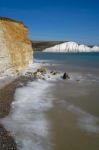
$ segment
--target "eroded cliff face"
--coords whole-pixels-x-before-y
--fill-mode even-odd
[[[0,71],[1,73],[4,72],[9,69],[13,70],[13,72],[21,72],[26,67],[33,61],[33,53],[32,44],[28,37],[28,31],[27,29],[22,23],[10,20],[11,19],[1,19],[0,17]]]

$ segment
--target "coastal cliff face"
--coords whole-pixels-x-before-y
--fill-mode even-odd
[[[11,70],[16,73],[22,71],[26,67],[33,61],[33,53],[32,44],[30,40],[28,38],[28,31],[26,27],[20,22],[15,21],[10,19],[4,18],[0,18],[0,73],[2,73],[8,70]]]
[[[82,45],[75,42],[64,42],[66,43],[59,44],[52,47],[48,48],[43,51],[48,52],[99,52],[99,46],[91,46],[83,45],[82,43]]]

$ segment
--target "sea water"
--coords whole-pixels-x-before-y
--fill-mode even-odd
[[[40,62],[50,63],[52,65],[47,67],[53,70],[60,70],[64,72],[67,72],[71,78],[71,80],[69,81],[58,81],[54,83],[54,87],[50,89],[50,94],[53,95],[54,99],[53,103],[53,107],[49,112],[49,118],[51,119],[52,129],[52,135],[54,143],[55,144],[53,149],[56,150],[61,150],[59,149],[66,150],[66,149],[71,150],[75,149],[78,150],[98,150],[99,148],[99,53],[45,53],[38,52],[34,53],[34,58]]]
[[[95,67],[95,68],[99,67],[99,52],[94,52],[96,53],[92,52],[88,52],[72,53],[57,53],[53,52],[55,53],[46,52],[42,52],[38,51],[39,52],[34,52],[34,57],[35,59],[48,62],[63,63],[67,65],[67,64],[70,65],[75,65],[80,66],[78,65],[82,66],[87,67],[85,66],[91,67]]]
[[[45,67],[49,70],[57,70],[62,72],[66,72],[70,75],[70,80],[63,80],[59,76],[59,78],[55,77],[48,80],[41,80],[30,82],[25,86],[16,89],[14,97],[14,100],[11,105],[11,110],[9,115],[5,118],[1,120],[2,123],[8,131],[10,131],[16,142],[19,150],[99,150],[99,53],[73,53],[69,54],[63,53],[49,53],[35,52],[34,55],[35,62],[38,63],[38,67],[41,66]]]

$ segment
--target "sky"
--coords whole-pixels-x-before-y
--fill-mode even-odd
[[[35,40],[43,40],[70,41],[74,41],[80,43],[88,44],[93,45],[99,45],[99,0],[0,0],[0,16],[7,17],[21,21],[28,27],[29,31],[29,35],[30,39]]]

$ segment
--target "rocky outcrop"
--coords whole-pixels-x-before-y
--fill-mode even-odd
[[[70,78],[68,74],[65,72],[62,77],[64,80],[67,79],[69,79]]]
[[[66,43],[59,44],[52,47],[48,48],[43,51],[48,52],[99,52],[99,46],[91,46],[83,45],[82,43],[82,45],[75,42],[64,42]]]
[[[28,30],[24,25],[22,22],[20,22],[6,18],[0,18],[0,73],[2,73],[8,70],[10,70],[14,72],[14,73],[19,72],[20,72],[26,67],[33,61],[33,57],[32,53],[33,53],[32,47],[32,43],[31,42],[28,38]]]

